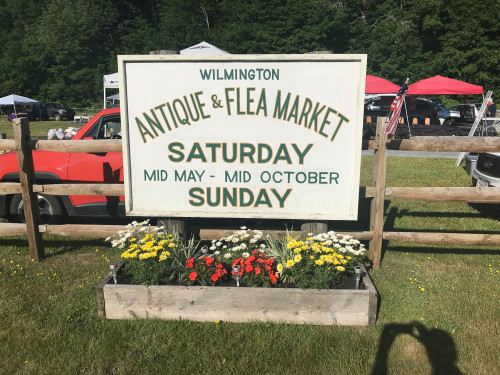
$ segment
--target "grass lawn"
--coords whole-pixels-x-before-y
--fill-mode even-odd
[[[49,129],[54,128],[61,128],[64,130],[69,127],[81,127],[83,124],[75,123],[67,120],[55,121],[51,119],[48,121],[30,121],[30,130],[31,136],[42,137],[47,137]],[[13,139],[13,130],[12,123],[7,120],[7,116],[3,115],[4,116],[0,116],[0,134],[2,133],[6,134],[7,139]],[[96,111],[90,112],[86,112],[91,116],[95,115]],[[81,114],[81,112],[77,112],[77,116]]]
[[[500,252],[496,248],[420,246],[390,242],[385,244],[382,269],[370,272],[381,298],[377,325],[364,328],[308,326],[263,323],[243,324],[148,320],[126,321],[106,321],[97,316],[95,287],[107,272],[109,262],[119,260],[119,252],[100,240],[72,239],[45,235],[44,239],[48,258],[40,263],[30,262],[26,237],[0,238],[0,374],[284,374],[495,374],[500,373],[499,339],[500,335]],[[426,203],[387,199],[385,230],[462,231],[500,233],[499,215],[480,212],[463,203]],[[455,167],[453,159],[388,157],[388,186],[468,186],[469,180],[463,169]],[[362,185],[369,185],[372,157],[363,157]],[[364,203],[360,211],[363,216],[366,210]]]

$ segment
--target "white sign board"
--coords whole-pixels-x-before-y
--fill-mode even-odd
[[[119,56],[119,62],[122,128],[124,132],[124,162],[127,214],[141,216],[267,218],[325,220],[357,220],[364,92],[365,87],[366,55],[309,55],[261,55],[181,56],[177,55]]]

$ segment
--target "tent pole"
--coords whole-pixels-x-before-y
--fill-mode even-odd
[[[410,126],[408,115],[406,103],[406,98],[404,98],[404,103],[406,116],[407,124],[409,132],[410,138],[412,137]]]

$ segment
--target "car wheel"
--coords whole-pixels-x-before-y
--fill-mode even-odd
[[[54,120],[57,121],[61,121],[62,117],[63,116],[59,113],[55,113],[54,116]]]
[[[40,224],[56,224],[62,221],[62,219],[65,214],[61,201],[57,197],[49,195],[41,195],[37,195],[40,215]],[[9,217],[11,222],[25,222],[24,205],[21,194],[17,194],[12,197],[10,205]]]

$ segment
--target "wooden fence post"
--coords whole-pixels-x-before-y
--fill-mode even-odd
[[[387,135],[384,130],[385,126],[386,118],[379,117],[377,121],[376,140],[378,143],[378,149],[375,151],[373,173],[373,181],[375,189],[375,193],[371,203],[370,216],[370,230],[373,234],[373,238],[369,243],[369,250],[370,256],[373,262],[373,266],[376,270],[380,268],[381,260],[383,234],[384,212],[385,191],[386,183],[386,151]]]
[[[306,222],[301,224],[301,239],[303,240],[307,237],[310,232],[314,235],[322,233],[326,233],[328,231],[328,227],[327,222]]]
[[[13,126],[17,155],[19,171],[19,177],[22,190],[22,195],[29,247],[30,255],[32,259],[38,261],[44,257],[44,247],[42,237],[39,231],[39,209],[37,196],[33,191],[33,185],[35,177],[32,153],[28,146],[30,138],[29,122],[27,118],[17,118],[13,120]]]

